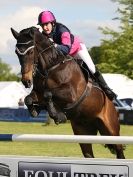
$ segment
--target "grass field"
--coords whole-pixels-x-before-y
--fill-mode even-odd
[[[60,143],[56,143],[36,142],[0,142],[0,155],[19,155],[48,156],[52,156],[56,157],[58,156],[63,157],[67,157],[71,156],[72,157],[82,157],[82,154],[80,148],[78,144]],[[28,134],[32,133],[37,134],[73,134],[71,127],[69,123],[57,125],[53,124],[50,125],[46,125],[42,123],[24,123],[4,122],[0,122],[0,133],[22,134]],[[96,144],[94,146],[93,144],[95,157],[100,158],[114,158],[115,156],[111,154],[109,150],[102,145]],[[121,135],[132,136],[133,136],[133,126],[121,125]],[[126,158],[133,159],[133,145],[126,145],[126,147],[125,154]]]

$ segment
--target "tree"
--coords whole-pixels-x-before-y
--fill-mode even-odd
[[[113,19],[116,20],[120,20],[120,31],[117,32],[106,27],[107,28],[100,28],[100,29],[105,36],[109,38],[107,39],[103,39],[101,44],[100,49],[103,52],[100,52],[101,55],[99,56],[100,58],[101,63],[99,64],[98,65],[102,72],[119,73],[124,74],[133,79],[133,1],[131,0],[111,0],[114,2],[118,2],[121,6],[122,4],[121,9],[119,6],[118,11],[120,15],[120,16],[116,18]]]
[[[95,64],[97,64],[101,63],[100,60],[99,56],[101,56],[101,53],[102,51],[100,46],[95,46],[91,48],[89,52],[91,56],[94,61]]]
[[[115,18],[118,19],[123,23],[121,24],[125,24],[126,23],[129,27],[129,25],[133,25],[133,1],[131,0],[110,0],[113,2],[117,2],[122,5],[124,5],[124,8],[118,8],[118,11],[122,16],[118,18],[119,17]]]
[[[2,59],[0,59],[0,81],[18,81],[18,78],[16,74],[15,76],[15,74],[11,72],[11,67],[7,64],[2,61]]]

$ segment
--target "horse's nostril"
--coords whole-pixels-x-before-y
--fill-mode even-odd
[[[25,85],[25,81],[23,80],[20,81],[24,84],[22,85]]]
[[[28,80],[27,83],[30,84],[31,82],[32,81]]]
[[[30,80],[22,80],[23,85],[27,88],[30,88],[32,84],[32,81]]]

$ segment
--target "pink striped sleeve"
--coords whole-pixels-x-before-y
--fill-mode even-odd
[[[69,32],[64,32],[63,34],[62,32],[61,38],[62,44],[69,45],[70,46],[71,45],[71,41],[70,34]]]

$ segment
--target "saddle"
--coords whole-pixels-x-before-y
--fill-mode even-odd
[[[98,82],[96,82],[96,80],[95,76],[91,73],[86,64],[83,60],[77,59],[76,61],[79,65],[84,76],[87,83],[90,82],[94,85],[93,86],[98,88],[98,89],[102,90]]]
[[[87,83],[88,81],[92,82],[95,82],[93,74],[91,73],[86,64],[83,60],[77,59],[75,59],[75,60],[80,67],[83,74]]]

